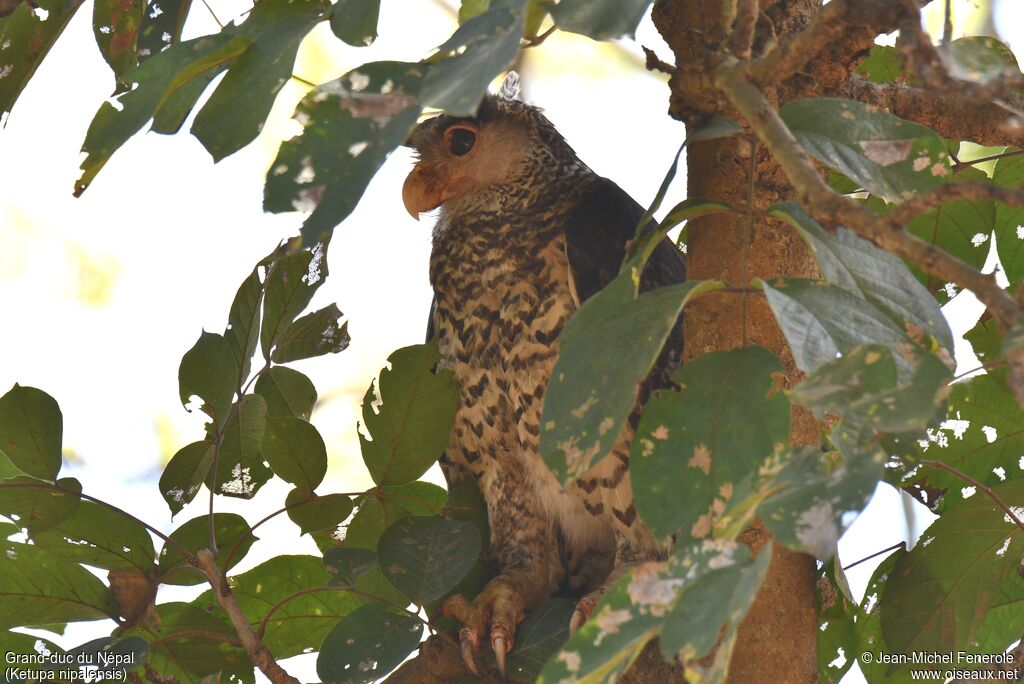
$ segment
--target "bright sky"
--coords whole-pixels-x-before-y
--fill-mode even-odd
[[[222,331],[235,289],[257,260],[300,226],[302,216],[261,213],[263,176],[280,141],[296,132],[289,115],[304,91],[295,84],[286,87],[265,130],[255,143],[217,165],[192,136],[137,135],[115,155],[81,199],[70,196],[80,161],[80,147],[92,115],[113,87],[112,77],[93,43],[90,5],[82,7],[21,97],[0,135],[0,316],[6,327],[0,341],[0,394],[16,382],[45,389],[59,401],[64,414],[64,442],[73,459],[63,472],[81,479],[86,491],[123,507],[159,528],[170,529],[170,515],[155,489],[160,469],[174,451],[201,436],[202,419],[185,412],[177,400],[177,365],[203,329]],[[410,165],[406,152],[396,152],[378,175],[355,213],[337,230],[329,260],[331,275],[312,306],[336,301],[349,318],[353,342],[346,352],[297,365],[315,381],[323,401],[312,418],[327,444],[332,467],[320,491],[353,491],[371,485],[359,456],[355,428],[363,392],[393,349],[422,341],[430,294],[426,271],[430,220],[414,223],[401,207],[400,187]],[[529,55],[523,69],[524,97],[543,108],[584,160],[595,170],[614,179],[642,204],[649,203],[685,131],[667,116],[667,89],[663,77],[644,72],[638,44],[604,45],[558,32]],[[454,17],[444,1],[394,2],[384,0],[377,44],[360,50],[342,45],[323,24],[304,44],[294,73],[314,83],[329,80],[364,62],[379,59],[418,60],[452,33]],[[845,563],[901,540],[902,501],[894,489],[882,487],[877,501],[846,534],[841,549]],[[296,529],[283,515],[260,536],[282,541],[252,555],[238,570],[253,566],[287,544],[290,552],[317,553],[311,541],[295,544]],[[1024,10],[1018,0],[997,0],[995,16],[1000,34],[1024,57]],[[249,504],[220,498],[219,509],[239,511],[251,521],[280,506],[286,487],[271,483]],[[217,31],[217,25],[197,2],[185,27],[186,38]],[[57,642],[69,647],[110,630],[95,624],[72,628]],[[227,21],[250,7],[244,0],[210,0],[220,19]],[[671,57],[648,19],[638,32],[638,42]],[[869,562],[849,574],[855,592],[861,592],[874,566]],[[666,209],[684,197],[685,177],[680,176],[664,205]],[[178,523],[201,514],[202,506],[194,504],[179,515]],[[292,672],[312,679],[309,656]],[[969,311],[953,321],[964,330],[971,326]],[[160,600],[188,598],[167,591]],[[961,13],[975,2],[956,0]]]

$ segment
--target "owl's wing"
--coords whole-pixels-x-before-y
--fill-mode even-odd
[[[569,215],[565,230],[567,255],[574,287],[581,304],[602,289],[618,274],[625,256],[627,243],[634,238],[637,225],[645,210],[614,182],[600,177]],[[644,291],[685,281],[685,268],[682,252],[666,237],[654,250],[641,277],[640,291]]]
[[[565,231],[570,277],[581,304],[602,289],[619,273],[626,251],[627,243],[634,238],[637,226],[645,210],[616,184],[608,179],[600,178],[569,216]],[[655,248],[641,277],[640,292],[686,281],[683,255],[670,239],[665,238]],[[669,376],[681,361],[684,340],[681,318],[661,352],[648,379],[641,388],[640,403],[644,403],[650,390],[670,386]],[[654,229],[653,220],[647,227]]]

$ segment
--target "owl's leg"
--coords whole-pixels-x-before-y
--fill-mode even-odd
[[[469,670],[475,674],[479,673],[475,658],[483,640],[488,640],[500,670],[504,677],[506,656],[514,644],[516,627],[526,615],[554,593],[564,576],[557,535],[552,524],[529,485],[523,469],[510,457],[495,459],[491,468],[486,469],[478,480],[487,503],[491,533],[491,547],[500,571],[471,603],[459,595],[444,604],[444,613],[461,621],[460,642],[463,657]]]

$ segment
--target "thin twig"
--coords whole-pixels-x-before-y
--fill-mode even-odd
[[[298,680],[287,673],[276,661],[265,645],[255,633],[231,590],[218,568],[213,554],[208,549],[203,549],[197,554],[198,566],[206,576],[217,602],[229,617],[242,644],[252,661],[273,684],[300,684]]]
[[[536,47],[542,44],[549,36],[553,34],[557,28],[556,24],[552,26],[540,34],[535,36],[527,37],[523,38],[524,42],[522,46],[523,49]]]
[[[740,261],[741,272],[740,277],[741,284],[745,289],[749,284],[748,264],[749,258],[749,249],[753,238],[754,222],[754,198],[756,183],[756,178],[758,143],[756,139],[751,136],[750,145],[750,163],[748,171],[747,208],[745,229],[741,244]],[[746,347],[748,343],[748,293],[744,292],[741,299],[741,346]]]
[[[916,196],[900,204],[889,212],[888,218],[896,224],[905,225],[918,215],[952,201],[961,200],[984,200],[997,201],[1012,207],[1024,206],[1024,190],[979,183],[954,183],[940,186],[931,192]]]
[[[958,169],[965,166],[971,166],[990,161],[996,161],[1007,158],[1018,156],[1024,154],[1024,150],[1020,149],[1010,151],[986,156],[975,159],[967,160],[956,160],[954,166],[954,170]]]
[[[900,542],[891,546],[876,552],[870,555],[860,559],[848,565],[843,567],[843,571],[846,571],[872,559],[881,555],[888,553],[904,546],[906,542]]]
[[[729,48],[733,55],[742,60],[750,60],[756,27],[760,12],[759,0],[739,0],[736,9],[736,16],[732,26],[729,38]]]
[[[220,29],[224,29],[224,25],[218,17],[212,8],[208,3],[207,0],[202,0],[202,4],[205,6],[209,13],[217,24]]]
[[[944,15],[944,26],[943,30],[942,43],[944,47],[948,47],[952,40],[953,27],[952,18],[952,0],[945,0]]]
[[[968,483],[984,493],[1003,510],[1013,523],[1024,532],[1024,522],[1018,516],[1002,499],[994,490],[972,477],[941,461],[926,459],[922,459],[919,463],[933,468],[945,471]]]

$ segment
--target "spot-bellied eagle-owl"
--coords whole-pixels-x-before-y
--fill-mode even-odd
[[[435,296],[427,334],[438,339],[443,367],[453,370],[461,387],[458,411],[442,463],[449,485],[466,476],[474,477],[485,500],[491,529],[491,548],[500,572],[471,604],[459,596],[447,602],[444,610],[464,623],[460,636],[463,659],[472,672],[482,644],[489,642],[502,673],[519,621],[549,597],[566,590],[581,598],[570,625],[576,630],[589,616],[604,589],[637,561],[665,558],[665,549],[638,519],[628,476],[628,456],[633,427],[627,425],[614,450],[584,477],[562,488],[538,454],[542,402],[558,354],[560,333],[573,313],[616,275],[644,210],[613,182],[592,172],[539,110],[505,93],[486,96],[474,118],[438,116],[420,123],[407,142],[419,157],[403,188],[405,206],[413,216],[441,207],[434,231],[429,273]],[[643,290],[685,280],[682,254],[667,238],[654,252],[640,281]],[[659,383],[669,365],[679,360],[683,337],[675,333],[644,390]],[[603,341],[594,339],[597,353]]]

